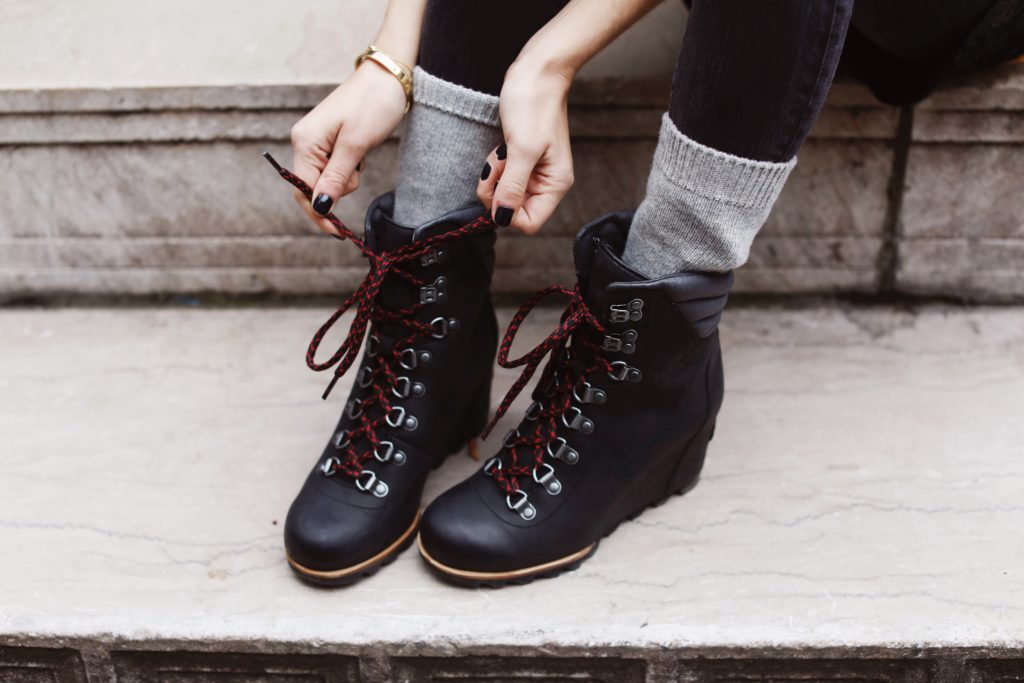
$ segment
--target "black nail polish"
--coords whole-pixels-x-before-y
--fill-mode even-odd
[[[333,201],[330,196],[324,193],[320,193],[314,200],[312,206],[313,210],[318,214],[322,216],[326,216],[332,207]]]
[[[496,211],[494,217],[495,223],[500,226],[508,226],[512,219],[514,213],[512,208],[503,206],[499,206]]]
[[[489,163],[485,162],[482,169],[480,176],[481,181],[487,180],[489,176],[491,171],[491,167]]]
[[[503,143],[497,147],[496,152],[496,156],[498,160],[505,160],[507,156],[507,144]]]

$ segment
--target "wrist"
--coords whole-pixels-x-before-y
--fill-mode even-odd
[[[398,60],[375,45],[371,45],[356,58],[355,65],[357,71],[368,62],[372,62],[379,68],[377,72],[382,71],[387,73],[399,84],[403,91],[406,99],[405,111],[408,111],[411,106],[413,98],[413,72],[410,66]]]
[[[568,93],[577,70],[570,62],[559,56],[545,51],[537,50],[529,50],[525,48],[510,66],[507,72],[507,77],[515,80],[522,79],[528,82],[544,83]]]
[[[383,26],[372,44],[382,51],[411,68],[415,67],[417,57],[418,45],[416,40],[403,39],[399,30],[390,30],[388,26]]]
[[[584,56],[579,55],[560,38],[558,34],[546,26],[536,33],[524,46],[514,62],[538,76],[559,77],[567,83],[571,83],[576,74],[586,61]]]

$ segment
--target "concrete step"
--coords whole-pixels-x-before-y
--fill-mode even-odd
[[[364,267],[354,248],[325,249],[323,238],[295,206],[289,189],[258,156],[266,148],[283,160],[290,159],[289,127],[331,90],[323,79],[301,85],[227,80],[224,85],[5,88],[0,82],[0,269],[0,301],[44,298],[70,299],[212,293],[238,296],[331,294],[357,285]],[[1024,65],[1012,63],[935,94],[912,111],[880,106],[862,86],[847,82],[836,84],[789,181],[737,278],[737,292],[780,295],[831,294],[935,296],[984,301],[1024,301],[1024,247],[1020,218],[1024,205],[1019,179],[1024,175]],[[611,63],[636,69],[588,69],[574,88],[570,111],[576,184],[538,238],[502,237],[495,274],[496,292],[531,292],[538,277],[572,281],[571,241],[580,226],[605,212],[635,207],[642,198],[671,74],[639,70],[651,50],[662,56],[653,65],[670,68],[675,47],[658,38],[680,33],[678,3],[663,3]],[[338,214],[355,227],[372,198],[393,188],[397,162],[397,136],[370,153],[360,189],[339,203]],[[60,187],[61,202],[51,200],[54,187]],[[34,24],[48,26],[26,9]]]
[[[331,294],[359,282],[364,269],[353,249],[329,249],[293,204],[290,193],[258,156],[264,148],[287,160],[289,127],[342,80],[379,25],[386,5],[378,0],[307,0],[301,3],[181,0],[170,10],[165,3],[107,0],[100,5],[73,0],[3,0],[0,15],[0,299],[143,297],[206,292],[234,296]],[[737,274],[737,291],[782,295],[831,293],[965,298],[978,301],[1024,301],[1024,239],[1021,232],[1024,124],[1024,64],[1009,64],[951,85],[911,110],[882,106],[857,83],[838,82],[745,268]],[[570,240],[579,227],[604,212],[636,206],[642,195],[686,20],[682,2],[664,2],[580,70],[569,102],[576,184],[538,240],[507,240],[499,251],[494,287],[503,292],[532,291],[536,278],[572,280]],[[396,140],[391,139],[369,155],[361,189],[337,206],[345,220],[357,225],[369,201],[395,183]]]
[[[797,681],[1024,681],[1024,460],[1024,309],[926,307],[916,311],[882,308],[734,309],[723,320],[728,395],[702,481],[695,490],[622,526],[581,569],[557,579],[498,591],[457,589],[434,580],[413,549],[375,577],[345,590],[314,590],[289,574],[281,547],[282,516],[340,409],[344,387],[326,403],[319,399],[325,378],[304,369],[304,344],[327,312],[316,308],[0,310],[0,681],[624,681]],[[429,481],[428,500],[479,465],[462,456],[450,459]],[[522,329],[522,349],[549,331],[559,312],[543,309]],[[510,384],[511,373],[500,371],[495,394]]]

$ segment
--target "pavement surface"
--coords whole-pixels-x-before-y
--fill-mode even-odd
[[[287,506],[316,457],[344,401],[349,377],[327,403],[319,399],[326,377],[307,371],[302,357],[308,338],[329,312],[315,308],[1,310],[0,320],[0,637],[80,638],[369,644],[392,643],[442,650],[466,646],[695,647],[1022,647],[1024,639],[1024,309],[926,307],[915,311],[884,308],[738,309],[727,311],[722,327],[728,393],[702,481],[694,491],[623,525],[578,572],[501,591],[452,588],[431,577],[413,548],[376,576],[351,588],[325,592],[295,581],[285,564],[280,533]],[[460,455],[452,458],[429,480],[428,500],[479,466]],[[532,345],[552,328],[559,312],[537,311],[521,331],[517,351]],[[495,401],[514,375],[500,370]]]

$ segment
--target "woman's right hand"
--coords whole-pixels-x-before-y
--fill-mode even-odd
[[[320,229],[329,234],[336,234],[335,229],[323,216],[344,196],[359,188],[363,159],[368,152],[386,140],[402,119],[406,105],[405,91],[395,77],[375,63],[366,60],[358,69],[291,129],[291,139],[294,152],[293,172],[313,188],[313,203],[296,190],[296,200]]]

